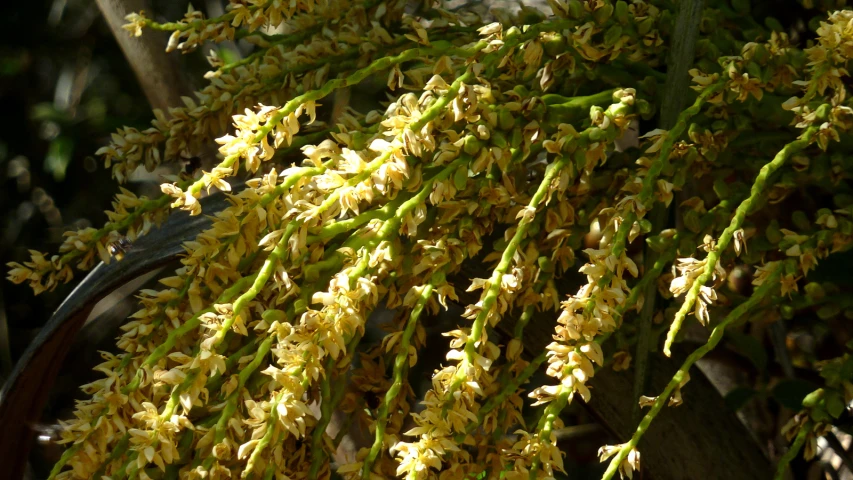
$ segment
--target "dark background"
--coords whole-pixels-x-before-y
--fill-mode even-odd
[[[0,133],[0,257],[5,279],[8,261],[28,261],[28,248],[55,254],[66,230],[104,225],[106,218],[104,211],[119,188],[94,152],[109,141],[109,134],[124,125],[146,129],[152,117],[150,107],[122,53],[93,0],[35,0],[5,5],[0,11]],[[0,383],[11,365],[73,286],[73,282],[36,297],[26,284],[19,285],[3,280],[0,284]],[[187,1],[152,1],[156,18],[179,18],[185,10]],[[157,184],[142,185],[138,182],[127,185],[132,191],[149,190]]]

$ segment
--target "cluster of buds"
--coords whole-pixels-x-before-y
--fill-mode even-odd
[[[712,331],[706,344],[692,354],[660,395],[634,399],[650,410],[631,440],[599,450],[600,461],[612,459],[604,478],[631,477],[640,467],[639,439],[663,407],[680,405],[691,366],[721,341],[726,328],[759,307],[786,315],[785,302],[818,305],[829,319],[842,311],[817,282],[801,285],[825,258],[853,246],[853,203],[846,194],[830,196],[836,207],[769,221],[759,213],[803,191],[823,193],[853,177],[842,151],[835,151],[853,127],[853,111],[846,96],[846,64],[853,55],[853,12],[834,12],[817,29],[817,43],[801,51],[783,31],[734,32],[714,26],[730,12],[699,11],[702,37],[697,41],[693,101],[669,126],[632,137],[639,118],[651,119],[666,76],[660,72],[679,24],[660,1],[549,0],[552,18],[526,6],[516,13],[495,11],[500,22],[486,23],[471,10],[428,5],[405,10],[403,2],[232,0],[221,18],[207,18],[192,9],[176,23],[158,23],[136,13],[126,28],[136,36],[147,28],[173,32],[166,50],[190,51],[207,42],[247,38],[258,48],[245,58],[227,64],[212,53],[206,88],[156,118],[148,130],[120,129],[99,153],[121,183],[136,169],[218,148],[217,164],[166,178],[159,199],[143,199],[122,188],[105,227],[69,233],[55,257],[33,251],[31,261],[11,264],[10,279],[41,292],[73,278],[73,270],[112,260],[112,242],[135,239],[161,222],[171,207],[201,215],[201,197],[216,189],[227,194],[230,201],[186,247],[181,267],[158,288],[139,292],[140,307],[122,328],[117,354],[104,354],[103,378],[82,387],[86,395],[61,433],[69,447],[51,478],[329,478],[334,467],[344,478],[551,478],[567,469],[558,442],[561,414],[577,397],[589,402],[597,368],[627,369],[631,341],[644,346],[642,328],[621,328],[630,323],[655,322],[671,322],[663,351],[668,355],[689,312]],[[853,392],[847,354],[820,366],[828,385],[811,396],[783,432],[812,455],[817,436],[827,433]],[[450,346],[423,393],[413,374],[426,356],[428,321],[461,297],[468,306],[443,333]],[[730,294],[734,266],[752,269],[754,292]],[[535,321],[553,333],[542,352],[530,352],[527,327]],[[653,210],[674,210],[683,231],[654,218]],[[380,87],[390,95],[385,102],[351,96]],[[537,424],[526,425],[525,401],[543,412]],[[524,387],[540,367],[553,383]],[[768,154],[764,138],[786,139]],[[583,256],[578,284],[567,285]],[[655,285],[669,305],[655,305]],[[607,342],[618,337],[616,354]]]

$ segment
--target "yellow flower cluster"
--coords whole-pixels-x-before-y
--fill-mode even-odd
[[[600,461],[613,458],[605,476],[631,476],[642,467],[637,442],[663,406],[681,404],[689,368],[719,342],[726,328],[757,308],[777,309],[799,293],[801,282],[826,256],[853,247],[853,203],[830,194],[835,207],[778,221],[761,215],[762,208],[803,190],[825,192],[851,178],[851,164],[832,149],[849,134],[853,118],[844,82],[853,50],[853,12],[834,12],[819,26],[817,43],[801,51],[784,32],[761,31],[758,39],[725,29],[709,34],[721,11],[700,12],[694,86],[666,129],[647,127],[670,80],[661,72],[676,36],[673,16],[661,1],[550,0],[551,17],[527,7],[516,13],[495,11],[501,22],[486,22],[471,10],[425,5],[408,10],[403,2],[233,0],[222,17],[209,19],[192,9],[176,23],[158,23],[135,13],[126,27],[134,36],[149,28],[173,32],[166,49],[188,52],[208,42],[245,38],[257,45],[253,54],[228,64],[211,54],[207,87],[168,112],[157,112],[149,130],[120,129],[99,153],[120,183],[137,169],[199,154],[217,158],[194,175],[166,176],[160,198],[149,200],[121,189],[105,227],[69,233],[57,256],[33,252],[30,261],[11,264],[10,280],[31,285],[37,293],[71,280],[73,271],[111,260],[108,246],[122,234],[132,240],[154,228],[172,208],[210,215],[212,224],[190,241],[174,275],[161,279],[162,289],[140,291],[140,307],[123,326],[116,354],[104,353],[103,378],[82,387],[86,395],[61,433],[68,447],[51,478],[316,479],[336,474],[353,479],[555,478],[566,469],[557,434],[574,399],[590,400],[597,368],[627,369],[642,341],[641,321],[665,322],[667,356],[689,312],[713,331],[660,395],[633,399],[650,410],[631,440],[599,450]],[[442,334],[450,346],[423,389],[414,373],[427,355],[427,330],[441,310],[461,301],[468,306]],[[786,432],[810,442],[832,422],[799,418]],[[728,285],[735,265],[753,270],[753,295],[732,294]],[[214,190],[227,193],[227,208],[202,213],[200,199]],[[551,335],[541,352],[530,351],[530,324]],[[554,383],[524,386],[540,368]],[[783,143],[768,154],[763,138]],[[833,377],[835,389],[852,381]]]

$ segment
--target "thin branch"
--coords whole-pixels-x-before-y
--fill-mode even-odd
[[[167,113],[168,107],[182,105],[181,96],[189,94],[191,90],[181,75],[174,59],[168,57],[165,51],[166,33],[150,31],[139,37],[134,37],[122,28],[125,23],[125,15],[149,9],[146,0],[97,0],[98,5],[109,27],[121,48],[152,108],[159,109]]]

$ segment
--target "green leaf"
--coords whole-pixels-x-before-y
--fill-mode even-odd
[[[730,198],[731,190],[727,182],[723,178],[719,178],[714,181],[713,188],[719,199],[724,200]]]
[[[767,17],[764,21],[765,26],[769,29],[776,32],[781,32],[785,31],[785,30],[781,23],[774,17]]]
[[[216,51],[218,56],[222,61],[223,63],[228,64],[238,61],[240,58],[239,53],[234,50],[230,48],[218,48]]]
[[[826,291],[820,283],[816,282],[811,282],[805,285],[804,290],[806,296],[813,300],[819,300],[823,299],[826,295]]]
[[[468,170],[467,166],[461,166],[455,173],[453,179],[455,188],[458,190],[464,190],[467,183],[468,177]]]
[[[663,253],[671,249],[673,242],[672,237],[665,237],[661,235],[655,235],[646,238],[646,243],[649,247],[649,248],[658,253]]]
[[[701,230],[701,223],[699,218],[699,214],[693,210],[688,210],[683,216],[683,221],[686,228],[692,232],[697,233]]]
[[[610,46],[615,45],[617,41],[621,38],[623,32],[621,26],[615,24],[607,30],[604,37],[605,45]]]
[[[773,389],[771,393],[772,397],[782,405],[792,410],[799,411],[802,407],[802,401],[806,396],[817,389],[817,385],[804,380],[794,379],[789,380],[784,380],[778,383]]]
[[[826,363],[822,368],[820,374],[826,381],[828,385],[833,386],[839,385],[842,381],[849,381],[853,376],[853,356],[845,355]]]
[[[853,356],[847,356],[842,363],[839,373],[840,379],[843,381],[850,381],[853,377]]]
[[[729,392],[724,399],[728,408],[735,412],[742,408],[750,399],[756,395],[757,391],[751,388],[743,387],[737,387]]]
[[[829,414],[834,418],[838,419],[843,412],[845,408],[845,404],[844,400],[842,396],[838,391],[832,390],[828,390],[826,395],[825,402],[826,408]]]
[[[736,332],[727,332],[726,337],[738,353],[744,356],[760,371],[765,371],[768,361],[768,357],[765,349],[757,339],[751,336]]]
[[[74,147],[74,142],[72,138],[64,135],[58,137],[51,142],[46,156],[44,162],[44,170],[53,175],[55,181],[59,182],[65,179],[66,170],[71,160]]]
[[[829,303],[817,309],[817,316],[822,320],[828,320],[838,315],[841,311],[841,306],[837,304],[833,303]]]

